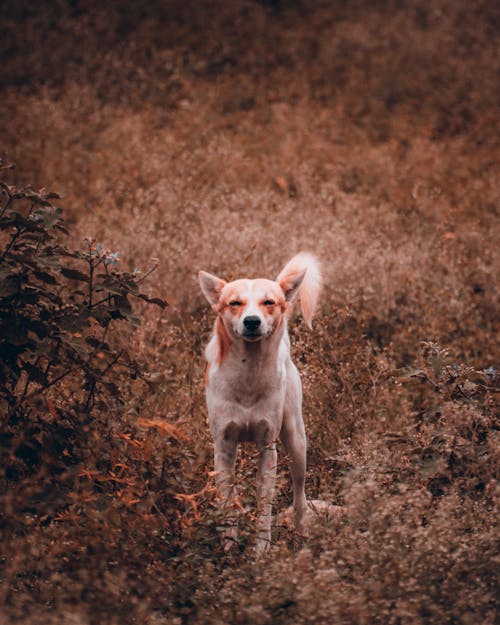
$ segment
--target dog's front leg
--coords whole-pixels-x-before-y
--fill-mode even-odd
[[[259,445],[259,455],[257,477],[257,491],[258,513],[259,514],[256,544],[256,552],[259,556],[269,548],[271,541],[272,504],[274,496],[277,462],[276,442],[272,441],[264,445]]]
[[[222,501],[223,508],[227,510],[230,506],[232,497],[234,493],[234,473],[237,449],[237,441],[231,438],[215,439],[214,460],[214,466],[216,474],[215,480],[217,489]],[[237,536],[237,521],[235,515],[228,511],[226,519],[228,526],[224,533],[224,549],[227,550],[234,544]]]

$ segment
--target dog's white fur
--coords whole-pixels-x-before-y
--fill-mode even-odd
[[[206,394],[209,424],[214,440],[214,459],[217,488],[225,504],[230,502],[234,487],[234,472],[238,442],[246,441],[255,443],[259,451],[257,478],[257,495],[259,516],[256,549],[258,553],[265,551],[270,544],[271,532],[271,510],[275,483],[277,459],[276,444],[279,437],[291,459],[290,467],[293,486],[294,525],[297,531],[302,533],[306,504],[304,487],[306,464],[306,438],[302,414],[302,392],[299,374],[291,359],[287,321],[296,299],[300,300],[303,317],[310,328],[320,291],[321,277],[318,261],[312,254],[301,252],[288,262],[275,281],[263,279],[250,280],[246,279],[227,282],[203,271],[199,273],[201,289],[217,315],[214,332],[205,352],[207,361]],[[234,527],[226,533],[226,548],[237,533]]]

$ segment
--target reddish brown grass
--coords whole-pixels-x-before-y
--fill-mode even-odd
[[[75,247],[87,235],[120,253],[127,270],[160,262],[149,287],[170,302],[168,310],[139,309],[141,328],[114,336],[115,345],[127,345],[151,373],[149,384],[120,380],[120,398],[105,413],[96,406],[92,423],[83,432],[76,468],[58,474],[48,457],[14,480],[1,469],[4,536],[0,561],[5,622],[86,624],[101,623],[226,623],[493,624],[497,618],[499,463],[498,421],[496,415],[498,352],[498,201],[498,13],[494,2],[279,2],[145,2],[132,3],[2,3],[1,150],[18,166],[10,181],[58,190]],[[305,544],[278,525],[270,555],[256,564],[245,545],[252,542],[253,450],[244,450],[239,464],[241,531],[240,549],[229,555],[222,553],[217,530],[224,522],[214,500],[210,441],[205,422],[202,352],[214,322],[195,281],[200,268],[229,280],[241,277],[275,277],[284,262],[300,249],[312,250],[321,258],[326,284],[313,333],[295,318],[291,323],[293,353],[304,383],[304,411],[309,443],[308,497],[343,506],[344,515],[319,521]],[[276,509],[287,508],[290,494],[285,460],[280,460]],[[62,388],[57,401],[72,402],[78,390]],[[39,416],[51,424],[50,409],[38,406]]]

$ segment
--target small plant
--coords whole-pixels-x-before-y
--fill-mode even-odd
[[[474,399],[478,400],[484,397],[487,403],[490,398],[488,394],[494,390],[494,385],[497,378],[497,373],[494,367],[490,366],[480,371],[468,365],[454,362],[448,349],[441,348],[437,343],[427,341],[422,343],[422,367],[409,369],[403,374],[404,379],[416,378],[426,382],[438,393],[452,401],[468,401]]]
[[[105,406],[121,401],[120,380],[124,373],[134,378],[146,376],[138,362],[131,358],[125,347],[113,347],[113,331],[119,324],[138,325],[139,319],[132,310],[131,299],[136,298],[165,308],[166,302],[141,292],[142,282],[153,269],[140,278],[119,268],[119,254],[106,251],[92,239],[85,239],[83,250],[73,250],[63,242],[68,232],[63,220],[61,208],[54,205],[58,194],[28,187],[19,189],[0,181],[0,412],[2,416],[3,442],[2,452],[7,479],[18,478],[38,469],[44,455],[57,465],[63,466],[75,462],[81,455],[81,447],[86,437],[82,435],[91,419],[97,401],[101,412]],[[0,162],[3,170],[9,167]]]
[[[29,412],[34,401],[44,397],[50,412],[57,413],[58,406],[48,391],[69,378],[81,378],[80,406],[88,415],[101,388],[105,388],[115,394],[118,390],[110,378],[111,370],[123,366],[136,375],[140,375],[140,368],[129,357],[125,349],[114,351],[107,340],[111,327],[119,321],[137,325],[140,319],[133,313],[130,299],[134,297],[165,307],[167,303],[158,298],[151,298],[140,290],[142,278],[118,269],[119,254],[106,251],[92,239],[86,239],[84,250],[72,250],[60,241],[68,232],[63,222],[61,209],[52,203],[60,196],[43,190],[35,191],[31,188],[18,189],[0,182],[3,205],[0,210],[0,227],[2,246],[0,260],[0,313],[1,317],[0,352],[0,400],[6,422]]]
[[[407,436],[387,434],[387,439],[393,449],[402,443],[412,446],[411,452],[407,454],[407,470],[413,471],[434,497],[439,497],[449,491],[452,484],[463,495],[476,499],[482,497],[491,479],[497,472],[495,448],[496,427],[494,397],[496,390],[496,370],[491,366],[480,371],[464,363],[457,363],[452,357],[449,349],[445,349],[435,342],[423,342],[419,366],[405,371],[401,379],[407,383],[421,381],[420,389],[413,384],[416,405],[419,409],[413,431]]]

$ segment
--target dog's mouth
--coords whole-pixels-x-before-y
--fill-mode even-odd
[[[268,328],[267,330],[257,331],[252,331],[248,330],[239,334],[240,337],[249,342],[256,342],[260,340],[268,338],[272,332],[272,328]]]
[[[246,332],[242,334],[241,333],[242,338],[247,341],[251,342],[255,342],[260,340],[265,337],[264,336],[263,334],[256,332]]]

